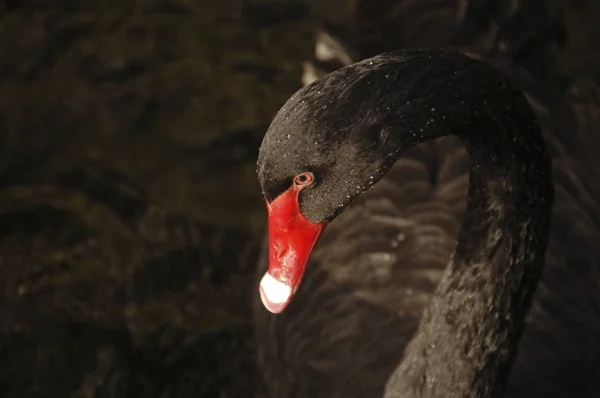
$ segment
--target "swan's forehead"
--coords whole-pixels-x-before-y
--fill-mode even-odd
[[[297,97],[293,97],[280,110],[273,120],[263,140],[259,150],[258,163],[259,175],[262,179],[292,177],[299,173],[319,169],[335,161],[336,155],[343,151],[344,140],[349,134],[343,118],[336,122],[336,113],[334,109],[330,109],[330,113],[326,112],[327,106],[318,106],[319,100],[310,101],[297,99]]]

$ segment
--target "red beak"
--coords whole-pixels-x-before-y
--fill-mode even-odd
[[[267,310],[276,314],[282,312],[289,304],[302,281],[309,257],[325,226],[325,223],[314,223],[306,219],[301,212],[298,200],[298,196],[301,188],[294,185],[270,203],[267,202],[268,218],[269,250],[269,263],[268,270],[262,279],[259,288],[262,301]]]

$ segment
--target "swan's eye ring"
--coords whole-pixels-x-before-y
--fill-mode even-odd
[[[309,172],[303,172],[305,173],[298,174],[294,179],[294,184],[298,186],[303,186],[301,187],[307,186],[313,183],[314,181],[314,177],[313,173]]]

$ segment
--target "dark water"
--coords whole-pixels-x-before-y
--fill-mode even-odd
[[[254,374],[248,297],[256,291],[250,278],[257,254],[256,247],[264,229],[263,206],[255,176],[255,158],[264,130],[274,113],[299,85],[300,66],[311,50],[310,14],[307,2],[287,1],[256,2],[224,0],[210,2],[177,0],[155,1],[29,1],[6,3],[0,21],[0,397],[248,397],[261,388]]]
[[[264,231],[264,208],[255,177],[255,155],[264,131],[274,113],[299,86],[300,63],[311,55],[311,26],[317,14],[338,22],[348,21],[355,2],[309,1],[175,0],[137,1],[130,0],[56,1],[8,1],[0,5],[0,311],[0,397],[50,397],[220,397],[261,396],[261,382],[254,368],[248,297],[256,291],[252,275],[259,241]],[[558,66],[571,73],[597,68],[597,54],[589,51],[598,33],[577,21],[595,14],[573,7],[568,13],[573,39],[562,53]]]

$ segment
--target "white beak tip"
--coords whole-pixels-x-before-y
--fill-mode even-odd
[[[274,314],[279,314],[287,307],[293,296],[293,288],[275,279],[267,271],[261,280],[259,287],[260,296],[263,304],[267,310]]]

